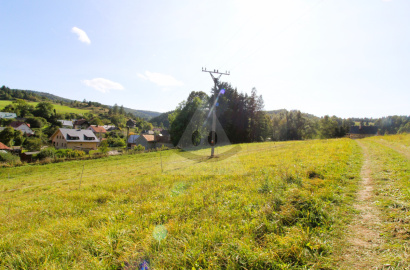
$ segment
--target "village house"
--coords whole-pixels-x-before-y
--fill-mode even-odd
[[[134,140],[135,145],[140,145],[144,146],[146,150],[153,149],[157,148],[156,147],[156,142],[155,137],[154,135],[142,134],[137,138],[136,137],[135,142]],[[132,134],[131,136],[133,136]]]
[[[27,134],[29,136],[34,135],[34,131],[32,129],[31,131],[30,125],[23,122],[17,121],[13,121],[15,122],[11,122],[10,125],[13,129],[18,130],[20,130],[23,134]]]
[[[107,132],[103,126],[101,126],[91,125],[91,126],[87,128],[87,130],[91,130],[96,136],[101,141],[104,136]]]
[[[17,117],[16,113],[2,112],[0,112],[0,118],[6,119],[10,119],[17,118]]]
[[[152,149],[159,148],[163,146],[169,147],[173,147],[173,145],[170,140],[168,136],[160,134],[158,135],[146,134],[142,134],[140,135],[130,135],[127,142],[127,147],[130,148],[140,145],[144,146],[146,150]]]
[[[104,129],[108,132],[115,130],[119,129],[115,126],[113,125],[103,125]]]
[[[76,129],[87,129],[90,125],[88,121],[84,119],[80,119],[73,122],[73,128]]]
[[[140,133],[142,134],[149,135],[154,135],[155,134],[153,130],[144,130]]]
[[[355,139],[368,137],[378,135],[378,127],[376,126],[365,126],[359,125],[361,126],[351,126],[350,129],[350,135],[349,135],[351,139]]]
[[[91,130],[66,129],[61,128],[55,132],[50,138],[53,146],[57,149],[67,149],[67,148],[86,151],[92,150],[96,150],[97,146],[100,141]]]
[[[13,150],[4,144],[0,142],[0,150],[5,151],[10,151]]]
[[[57,120],[62,123],[62,128],[71,128],[72,130],[73,126],[73,121],[69,120]]]
[[[136,141],[140,136],[141,135],[130,135],[127,142],[127,148],[134,148],[132,147],[137,146]]]

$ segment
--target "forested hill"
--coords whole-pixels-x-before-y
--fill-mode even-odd
[[[80,101],[65,98],[48,93],[30,90],[11,89],[3,85],[0,89],[0,100],[5,100],[22,99],[30,101],[50,101],[56,103],[64,103],[68,106],[75,106],[75,104],[90,102],[92,102],[94,106],[105,108],[110,108],[114,107],[110,105],[105,105],[97,102],[87,101],[86,100]],[[161,113],[153,111],[139,110],[124,107],[124,112],[133,114],[134,116],[145,119],[150,119],[154,117],[159,116]]]

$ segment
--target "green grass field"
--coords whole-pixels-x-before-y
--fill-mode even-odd
[[[58,104],[53,104],[54,107],[58,113],[69,113],[82,114],[90,112],[89,110],[73,108],[67,106],[63,106]],[[9,104],[13,102],[9,100],[0,100],[0,109],[2,109]],[[39,103],[37,102],[27,102],[31,105],[35,106]]]
[[[346,245],[345,228],[356,214],[353,208],[363,160],[362,151],[356,141],[347,139],[243,144],[238,154],[228,157],[224,154],[233,147],[217,147],[218,158],[209,159],[202,157],[209,152],[204,150],[191,153],[190,159],[175,150],[110,157],[99,159],[0,169],[0,269],[138,269],[144,263],[155,269],[334,269]],[[379,158],[381,172],[375,171],[374,176],[378,183],[394,177],[388,193],[401,188],[408,190],[409,163],[403,155],[377,142],[376,137],[363,140]],[[386,234],[388,248],[398,251],[387,258],[396,261],[405,254],[404,240],[396,239],[394,235]],[[407,212],[399,211],[408,199],[408,191],[403,191],[394,203],[398,206],[394,217],[407,219]],[[409,142],[409,134],[402,137],[384,136],[389,143],[405,144]],[[379,207],[387,211],[392,204],[381,200]],[[389,153],[402,163],[392,162]],[[397,224],[408,230],[407,223]],[[385,188],[381,183],[377,190]],[[385,230],[391,229],[387,223]]]

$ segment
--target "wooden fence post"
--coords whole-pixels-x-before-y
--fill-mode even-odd
[[[82,179],[84,168],[85,165],[83,165],[82,173],[81,174],[79,186],[79,189],[80,191]]]

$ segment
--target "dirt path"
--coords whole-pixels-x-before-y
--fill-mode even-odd
[[[359,185],[356,202],[354,206],[358,213],[357,214],[347,229],[347,241],[348,245],[342,255],[342,262],[337,266],[341,269],[382,269],[383,265],[380,260],[380,256],[377,252],[381,246],[382,242],[379,229],[381,223],[380,214],[374,204],[374,198],[373,191],[374,185],[372,177],[371,179],[370,159],[367,148],[364,143],[357,139],[357,142],[363,150],[364,158],[364,163],[361,172],[362,181]]]

